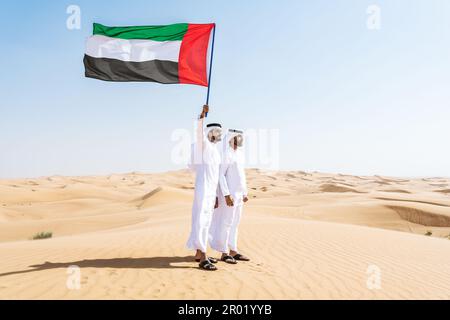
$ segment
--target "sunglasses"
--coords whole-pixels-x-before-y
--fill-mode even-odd
[[[236,141],[236,145],[239,147],[241,147],[243,144],[243,137],[242,135],[238,135],[234,137],[230,140],[230,144],[233,145],[235,144],[235,140]]]
[[[220,128],[216,128],[211,130],[210,130],[208,134],[208,137],[211,142],[217,142],[222,140],[222,130]]]

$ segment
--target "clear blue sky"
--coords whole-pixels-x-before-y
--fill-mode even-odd
[[[230,127],[280,129],[280,169],[312,170],[358,174],[379,174],[405,176],[450,176],[450,0],[431,0],[241,1],[127,1],[107,0],[40,1],[10,1],[1,2],[0,27],[2,31],[0,125],[0,178],[41,176],[58,174],[69,175],[101,174],[136,171],[152,172],[181,168],[171,162],[171,134],[175,128],[191,129],[193,119],[204,102],[205,91],[203,87],[144,83],[108,83],[84,78],[82,61],[86,38],[91,34],[93,21],[109,25],[134,25],[167,24],[178,22],[217,23],[215,59],[212,88],[210,121],[219,121]],[[82,13],[82,29],[71,31],[66,28],[66,7],[71,4],[79,5]],[[376,3],[381,9],[381,31],[367,30],[367,7]]]

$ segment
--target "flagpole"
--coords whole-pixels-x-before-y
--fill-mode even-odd
[[[212,43],[211,52],[210,63],[209,72],[208,87],[207,92],[206,105],[209,105],[210,89],[211,81],[212,69],[214,50],[215,34],[216,28],[216,24],[214,24],[213,30]],[[208,113],[207,114],[206,112],[205,117],[207,117]]]

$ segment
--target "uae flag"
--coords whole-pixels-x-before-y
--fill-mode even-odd
[[[95,23],[93,34],[88,40],[84,61],[86,77],[109,81],[135,81],[156,82],[166,84],[194,84],[208,87],[207,72],[207,54],[210,36],[214,24],[193,24],[183,23],[159,26],[108,27]]]

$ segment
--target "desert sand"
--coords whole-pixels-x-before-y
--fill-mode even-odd
[[[412,179],[375,176],[356,176],[295,171],[285,172],[266,172],[252,168],[248,172],[250,200],[245,208],[240,231],[240,246],[243,253],[251,257],[253,261],[236,265],[218,264],[218,272],[200,271],[185,245],[189,232],[194,176],[186,170],[157,174],[130,173],[105,176],[71,177],[56,176],[43,178],[0,181],[0,299],[450,299],[450,179],[437,177]],[[80,273],[80,289],[67,286],[71,266],[79,266]],[[52,239],[31,240],[34,234],[44,231],[53,232]],[[375,271],[379,286],[367,286]]]

